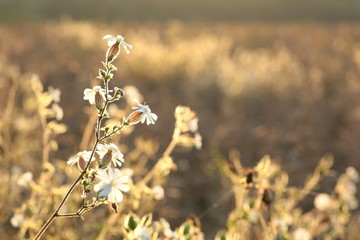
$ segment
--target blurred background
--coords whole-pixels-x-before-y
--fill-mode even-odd
[[[306,177],[315,167],[322,156],[329,154],[334,156],[336,170],[341,173],[348,165],[360,170],[360,23],[360,2],[356,0],[322,0],[312,1],[282,0],[228,0],[224,1],[208,0],[134,0],[130,1],[110,0],[99,1],[91,0],[65,1],[43,0],[34,1],[18,0],[0,0],[0,63],[4,72],[8,66],[15,67],[19,73],[37,73],[45,87],[52,86],[61,90],[61,105],[64,110],[64,122],[68,127],[68,132],[58,138],[59,150],[53,154],[51,161],[65,161],[79,149],[80,140],[88,118],[83,98],[83,90],[93,84],[107,47],[102,37],[106,34],[121,34],[134,48],[130,55],[122,55],[117,61],[118,71],[115,77],[114,86],[135,85],[144,96],[145,100],[159,117],[157,124],[150,127],[137,126],[134,135],[154,139],[159,142],[160,154],[171,138],[174,121],[173,111],[178,104],[187,105],[198,113],[200,131],[203,138],[203,150],[187,152],[181,148],[175,150],[174,158],[180,169],[170,176],[165,193],[176,189],[177,194],[170,195],[160,206],[168,211],[159,212],[158,216],[168,218],[173,225],[181,222],[192,213],[201,216],[203,231],[211,237],[225,225],[228,212],[232,209],[233,200],[230,196],[218,202],[229,190],[229,184],[219,173],[215,160],[219,156],[226,159],[230,150],[235,149],[240,152],[242,163],[249,167],[254,166],[264,154],[268,154],[290,174],[290,184],[300,186]],[[3,109],[7,93],[4,74],[0,72],[1,105]],[[334,187],[335,180],[329,177],[319,189],[329,191]],[[18,161],[19,165],[26,171],[33,171],[37,164]],[[121,143],[131,146],[134,138],[128,137]],[[312,207],[312,201],[304,202],[304,208]]]

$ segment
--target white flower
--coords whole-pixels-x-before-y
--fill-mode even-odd
[[[175,232],[170,229],[165,229],[164,231],[164,235],[168,238],[172,240],[176,240],[179,239],[176,234]]]
[[[282,232],[287,232],[288,230],[288,226],[285,221],[279,218],[275,218],[274,221],[276,227]]]
[[[90,104],[95,104],[95,97],[98,92],[101,98],[102,97],[105,101],[105,90],[100,87],[102,86],[94,86],[92,89],[88,88],[87,87],[84,91],[84,95],[83,99],[86,100],[88,100]]]
[[[99,144],[96,151],[99,156],[102,160],[104,162],[113,162],[114,166],[119,166],[121,167],[124,161],[123,155],[115,144],[112,143],[108,144],[104,143],[106,144]]]
[[[155,124],[155,122],[158,118],[158,116],[154,113],[152,113],[150,107],[145,104],[144,105],[139,103],[139,102],[136,98],[134,101],[136,102],[138,106],[131,107],[134,111],[128,116],[127,121],[131,126],[140,122],[144,124],[145,120],[147,125],[151,124]]]
[[[33,180],[33,174],[31,172],[27,172],[23,174],[22,174],[17,181],[17,184],[20,186],[24,187],[28,187],[30,182]]]
[[[77,163],[80,170],[84,170],[85,167],[87,163],[90,159],[92,151],[81,151],[74,156],[70,158],[67,162],[68,165],[75,165],[73,164]],[[95,160],[94,156],[91,161],[93,161]]]
[[[64,114],[63,110],[58,104],[54,103],[53,105],[52,103],[52,108],[55,114],[56,121],[57,120],[59,121],[62,120]]]
[[[307,230],[304,228],[300,228],[296,229],[293,233],[293,239],[296,240],[309,240],[311,239],[311,235],[308,230]]]
[[[113,44],[119,43],[124,49],[127,54],[129,54],[131,49],[133,48],[133,46],[129,44],[124,41],[124,37],[120,35],[115,36],[117,37],[110,35],[106,35],[102,38],[108,41],[108,45],[109,47],[115,45]]]
[[[359,180],[359,174],[355,168],[353,167],[347,167],[346,169],[346,173],[350,178],[353,182],[358,182]]]
[[[57,103],[61,102],[60,101],[61,91],[57,88],[53,88],[51,85],[50,87],[49,85],[48,90],[52,97],[54,102]]]
[[[191,132],[197,132],[198,130],[198,118],[196,117],[188,121],[188,127]]]
[[[22,224],[24,220],[24,214],[22,213],[15,213],[11,219],[10,220],[11,225],[16,228],[19,228]]]
[[[331,198],[328,194],[324,193],[323,193],[316,195],[316,196],[314,200],[314,204],[317,210],[318,209],[320,211],[324,211],[329,209],[331,205]]]
[[[138,226],[137,226],[134,231],[134,237],[137,239],[144,240],[148,240],[152,237],[151,236],[147,228],[146,227]]]
[[[202,148],[202,138],[200,134],[198,133],[196,133],[194,137],[194,141],[195,147],[198,151],[199,150]]]
[[[164,189],[159,185],[155,185],[152,189],[153,193],[153,197],[155,200],[159,200],[163,199],[165,194],[164,193]]]
[[[130,186],[128,185],[129,177],[125,175],[122,175],[120,170],[119,169],[115,169],[109,168],[106,172],[106,170],[99,169],[97,173],[97,179],[101,181],[100,182],[94,185],[94,191],[99,192],[99,197],[107,197],[108,201],[112,203],[118,203],[122,201],[123,200],[123,196],[122,192],[127,192],[130,190]]]
[[[165,236],[170,239],[173,240],[177,240],[178,238],[175,232],[171,230],[170,225],[164,218],[160,218],[160,223],[162,226],[164,230],[163,231]]]

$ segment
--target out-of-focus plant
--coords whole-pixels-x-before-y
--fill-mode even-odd
[[[304,188],[287,187],[289,178],[288,174],[281,170],[280,166],[272,162],[269,156],[264,156],[254,168],[244,168],[240,163],[239,154],[233,150],[230,155],[231,165],[222,160],[218,161],[222,171],[230,179],[233,185],[232,190],[235,197],[235,209],[230,213],[227,224],[227,230],[221,231],[217,234],[216,239],[285,239],[305,240],[316,239],[345,239],[347,235],[347,226],[350,220],[350,211],[358,207],[356,196],[356,185],[359,181],[358,172],[352,167],[348,167],[345,173],[340,176],[332,194],[323,193],[314,193],[316,188],[322,178],[332,174],[333,160],[331,156],[325,156],[320,162],[313,173],[305,182]],[[299,205],[304,198],[315,194],[314,207],[311,211],[303,212]]]
[[[57,135],[65,133],[67,129],[65,125],[59,122],[63,116],[62,108],[58,104],[60,100],[60,91],[49,86],[49,91],[44,91],[43,87],[37,76],[33,74],[29,75],[27,74],[21,75],[17,69],[1,61],[0,66],[2,88],[6,88],[9,90],[4,92],[3,100],[5,110],[0,119],[0,143],[1,175],[5,184],[0,193],[5,200],[0,216],[2,222],[6,221],[10,214],[9,210],[15,208],[15,212],[11,213],[12,216],[10,220],[11,225],[17,228],[21,226],[20,236],[24,237],[29,235],[28,229],[32,227],[37,227],[34,221],[30,222],[26,221],[26,217],[30,217],[34,214],[43,210],[41,203],[45,200],[51,202],[48,196],[44,195],[44,190],[50,186],[49,177],[53,174],[54,170],[49,161],[50,152],[59,148],[55,139]],[[33,181],[34,175],[38,175],[42,168],[37,184]],[[23,107],[19,110],[18,103],[19,99],[23,100]],[[59,192],[62,190],[54,186],[50,192]],[[32,200],[22,201],[30,195]],[[35,159],[39,159],[41,161],[31,162]],[[2,229],[1,235],[6,236]],[[21,166],[18,162],[22,162]],[[30,84],[23,84],[27,82]]]

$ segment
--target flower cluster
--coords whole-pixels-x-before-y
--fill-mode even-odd
[[[255,235],[259,239],[290,239],[299,240],[322,239],[347,239],[346,231],[350,218],[350,210],[357,209],[357,200],[355,196],[357,190],[356,185],[359,180],[358,172],[352,167],[347,168],[345,173],[340,175],[333,193],[317,193],[314,199],[314,208],[304,213],[299,207],[299,203],[308,195],[313,194],[316,187],[321,179],[330,173],[333,162],[332,156],[325,156],[305,183],[303,188],[287,187],[289,176],[284,172],[282,172],[280,166],[272,162],[269,156],[264,156],[255,167],[250,169],[243,168],[240,161],[238,152],[233,151],[230,155],[230,160],[232,163],[231,169],[225,162],[220,166],[233,183],[233,193],[235,197],[236,205],[235,209],[230,213],[228,220],[228,229],[218,233],[215,239],[248,239]]]
[[[100,234],[105,234],[108,229],[112,232],[113,228],[117,224],[115,219],[122,219],[126,214],[124,210],[128,209],[132,210],[149,209],[158,201],[162,201],[165,197],[165,190],[163,186],[167,176],[171,171],[176,170],[177,166],[170,155],[177,145],[201,147],[201,137],[198,131],[198,119],[195,113],[190,108],[183,106],[177,107],[175,112],[176,122],[172,140],[160,158],[150,171],[144,171],[144,167],[149,159],[157,153],[159,146],[151,140],[135,139],[135,149],[126,152],[126,157],[117,144],[121,132],[126,135],[126,129],[131,130],[137,124],[155,124],[158,117],[145,102],[134,86],[127,86],[123,88],[113,87],[109,83],[112,79],[117,68],[113,64],[115,59],[119,56],[121,47],[128,55],[132,47],[119,35],[115,36],[107,35],[103,38],[108,41],[108,48],[103,66],[96,78],[102,81],[89,88],[85,88],[83,99],[89,102],[91,111],[95,115],[89,118],[80,147],[80,151],[67,160],[67,165],[77,165],[80,173],[67,191],[63,188],[55,189],[54,194],[65,196],[58,207],[33,239],[39,239],[56,217],[82,217],[84,213],[102,204],[107,204],[117,213],[121,213],[107,220],[106,228],[102,230]],[[125,221],[125,231],[119,234],[129,239],[154,239],[158,237],[166,239],[204,239],[199,226],[188,220],[179,228],[173,231],[165,220],[158,222],[152,222],[151,214],[146,215],[140,220],[134,215],[129,214]],[[72,213],[62,213],[62,209],[75,187],[81,187],[81,203],[78,210]],[[28,222],[22,207],[11,219],[12,226],[28,230]],[[26,188],[37,186],[31,175],[26,174],[18,180],[18,185]],[[56,104],[60,95],[58,90],[51,88],[46,106],[52,101]],[[55,167],[48,163],[49,169],[43,179],[48,182],[49,175],[55,173]],[[125,97],[127,105],[124,109],[120,109],[116,102]],[[48,124],[59,133],[58,126],[51,122]],[[78,171],[69,171],[69,174],[76,174]],[[54,113],[51,118],[59,118]],[[123,168],[126,163],[130,168]],[[92,149],[87,148],[92,145]]]
[[[92,88],[85,88],[83,99],[87,101],[96,108],[98,117],[95,129],[95,136],[96,140],[95,145],[92,151],[81,151],[67,161],[69,165],[77,164],[79,169],[82,173],[82,179],[80,182],[84,189],[82,195],[85,200],[93,190],[96,194],[96,200],[89,206],[95,206],[101,203],[107,203],[116,204],[122,202],[123,198],[123,192],[127,192],[131,189],[129,184],[130,178],[127,174],[118,169],[122,167],[124,163],[124,154],[121,152],[116,144],[107,142],[108,139],[114,135],[119,133],[125,126],[138,124],[139,123],[154,124],[158,117],[153,113],[148,105],[144,104],[140,104],[139,100],[134,100],[138,106],[131,107],[133,111],[127,116],[122,118],[122,122],[109,125],[102,126],[103,120],[110,117],[107,110],[110,104],[121,99],[126,94],[123,89],[115,87],[112,89],[109,88],[109,82],[113,77],[113,72],[117,70],[113,63],[120,53],[120,45],[128,55],[133,46],[125,42],[124,37],[117,35],[116,37],[111,35],[106,35],[103,39],[107,40],[109,48],[107,50],[105,62],[103,62],[104,69],[100,69],[98,79],[103,80],[103,85],[97,85]]]
[[[124,218],[124,222],[123,231],[126,232],[127,239],[132,240],[140,240],[160,239],[177,240],[186,239],[201,240],[205,239],[204,235],[201,231],[199,224],[198,226],[199,220],[196,218],[190,218],[185,221],[181,226],[174,230],[171,229],[170,224],[166,220],[162,218],[158,221],[153,221],[152,214],[147,214],[140,218],[137,215],[130,213]]]
[[[181,145],[186,146],[195,146],[196,149],[201,149],[202,145],[202,138],[199,132],[198,131],[198,119],[195,112],[190,109],[189,107],[183,106],[177,106],[175,110],[176,125],[173,137],[173,139],[176,139]]]

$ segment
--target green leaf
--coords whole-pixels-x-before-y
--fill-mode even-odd
[[[189,234],[190,230],[190,226],[191,225],[187,224],[184,229],[183,233],[186,235]]]
[[[253,209],[255,206],[255,201],[253,200],[251,200],[249,204],[250,209]]]
[[[133,217],[131,216],[129,219],[128,223],[128,227],[132,230],[136,230],[135,229],[137,226],[137,224]]]

